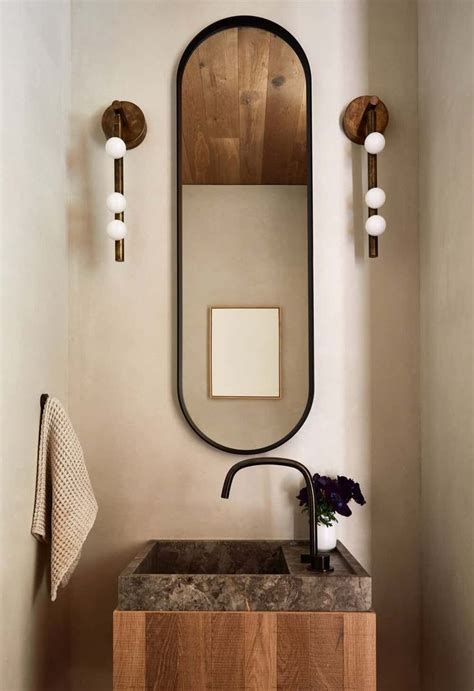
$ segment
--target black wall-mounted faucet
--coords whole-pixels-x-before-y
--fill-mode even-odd
[[[299,471],[303,476],[306,484],[308,496],[309,522],[309,537],[310,555],[302,555],[302,561],[309,561],[311,569],[320,572],[328,572],[333,570],[330,566],[329,554],[319,554],[317,543],[317,521],[316,498],[311,473],[302,463],[290,459],[278,458],[254,458],[238,462],[230,468],[225,478],[221,494],[221,498],[228,498],[234,477],[238,471],[244,468],[262,465],[272,465],[290,467]]]

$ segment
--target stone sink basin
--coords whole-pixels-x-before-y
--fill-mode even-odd
[[[149,542],[120,575],[118,591],[118,610],[164,611],[366,611],[371,609],[371,578],[340,541],[331,555],[331,561],[334,571],[326,574],[313,573],[300,560],[301,553],[308,553],[308,545],[303,542],[256,540],[160,540]]]

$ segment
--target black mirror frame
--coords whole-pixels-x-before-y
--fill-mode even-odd
[[[259,17],[243,15],[230,17],[212,23],[197,34],[187,46],[180,60],[177,71],[177,128],[176,132],[177,148],[177,339],[178,347],[177,370],[177,385],[178,399],[183,415],[190,426],[199,437],[215,448],[229,453],[243,455],[264,453],[280,446],[293,437],[305,422],[311,409],[314,397],[314,308],[313,285],[313,201],[312,178],[312,104],[311,71],[305,52],[297,40],[285,29],[272,21]],[[307,237],[308,271],[308,362],[309,366],[308,399],[302,415],[298,422],[285,436],[273,443],[262,448],[240,449],[225,446],[211,439],[199,429],[188,412],[183,395],[182,367],[183,353],[182,333],[183,329],[182,286],[182,195],[181,173],[182,80],[185,67],[192,53],[205,39],[223,30],[242,26],[259,28],[273,33],[290,45],[300,60],[305,74],[307,94],[307,220],[308,224]]]

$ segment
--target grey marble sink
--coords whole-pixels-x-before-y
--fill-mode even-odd
[[[289,573],[280,543],[274,543],[270,541],[241,541],[237,540],[209,541],[198,541],[158,541],[153,543],[151,548],[145,551],[145,557],[136,568],[135,573],[152,574],[187,574],[191,575],[202,574],[212,575],[223,574],[285,574]]]
[[[340,541],[335,551],[331,553],[331,561],[334,571],[325,575],[313,572],[299,560],[301,555],[309,550],[307,544],[293,541],[187,540],[150,541],[119,576],[118,608],[122,610],[177,611],[368,611],[371,607],[371,578]]]

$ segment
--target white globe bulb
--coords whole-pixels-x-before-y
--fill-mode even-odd
[[[368,218],[365,225],[366,230],[369,235],[374,236],[379,236],[385,231],[386,227],[386,221],[382,216],[378,215],[373,215]]]
[[[110,137],[106,142],[105,148],[108,155],[115,159],[123,158],[125,154],[126,150],[126,146],[125,141],[118,137]]]
[[[113,213],[122,213],[125,209],[127,205],[126,199],[124,195],[118,192],[113,192],[107,196],[106,203],[108,209]]]
[[[124,222],[116,219],[108,223],[106,231],[108,236],[112,239],[117,241],[122,239],[126,237],[127,232],[127,228]]]
[[[368,190],[365,196],[365,201],[367,206],[372,209],[377,209],[381,208],[384,204],[386,200],[386,195],[383,189],[378,187],[375,187]]]
[[[366,138],[364,142],[364,147],[366,151],[370,154],[379,154],[384,149],[385,145],[385,138],[381,133],[377,132],[371,132]]]

